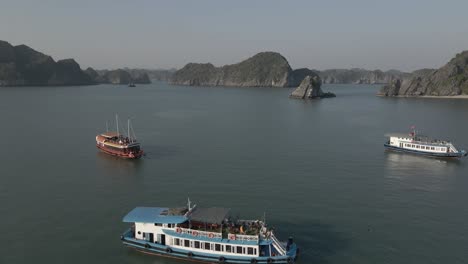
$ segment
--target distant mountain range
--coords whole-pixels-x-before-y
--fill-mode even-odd
[[[281,54],[274,52],[261,52],[239,63],[220,67],[216,67],[210,63],[190,63],[186,65],[180,70],[176,71],[170,79],[170,84],[185,85],[210,86],[225,86],[248,87],[285,87],[298,86],[302,80],[307,75],[316,75],[316,73],[307,69],[302,69],[295,71],[291,68],[287,60]]]
[[[290,66],[288,62],[281,54],[273,52],[261,52],[248,59],[236,64],[228,65],[217,67],[210,63],[190,63],[186,65],[181,69],[175,72],[169,80],[170,84],[187,85],[220,86],[231,86],[272,87],[297,87],[305,77],[318,75],[321,79],[322,83],[337,84],[348,84],[352,83],[365,84],[386,84],[395,79],[403,78],[407,78],[412,74],[394,70],[384,71],[376,70],[371,71],[363,69],[333,69],[321,71],[304,68],[293,70]]]
[[[378,70],[368,70],[357,68],[353,68],[351,69],[332,69],[320,71],[317,71],[322,80],[323,83],[334,84],[386,84],[390,82],[395,79],[402,79],[407,78],[412,74],[395,70],[384,71]]]
[[[468,50],[458,54],[445,65],[439,69],[422,69],[409,73],[392,70],[388,71],[357,69],[333,69],[320,71],[304,68],[293,70],[286,59],[281,54],[274,52],[261,52],[239,63],[217,67],[210,63],[190,63],[178,70],[173,69],[165,70],[136,69],[96,70],[89,68],[83,71],[75,60],[67,59],[56,61],[51,57],[24,45],[13,46],[8,42],[0,40],[0,86],[47,86],[86,85],[102,83],[122,84],[135,83],[150,83],[151,79],[156,80],[167,81],[172,84],[185,85],[219,86],[260,87],[297,87],[308,75],[315,79],[320,78],[321,83],[346,84],[352,83],[367,84],[386,84],[379,93],[384,96],[419,96],[430,95],[435,96],[468,94]]]
[[[90,67],[83,71],[75,60],[69,59],[54,61],[52,57],[37,51],[25,45],[12,46],[10,43],[0,40],[0,86],[56,86],[79,85],[89,85],[101,83],[123,84],[134,83],[150,83],[149,71],[145,71],[125,69],[96,71]],[[158,74],[157,70],[154,74]]]

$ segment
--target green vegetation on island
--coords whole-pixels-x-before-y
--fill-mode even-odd
[[[293,71],[288,62],[281,54],[274,52],[261,52],[239,63],[220,67],[216,67],[210,63],[190,63],[186,65],[181,69],[175,72],[170,80],[171,84],[183,85],[206,86],[226,86],[249,87],[291,87],[299,85],[304,77],[311,74],[316,75],[313,71],[306,69],[300,69],[300,71]]]
[[[60,60],[56,62],[49,56],[35,50],[25,45],[12,46],[10,43],[0,40],[0,86],[51,86],[74,85],[86,85],[93,84],[92,79],[83,71],[75,60],[71,59]]]
[[[387,96],[447,96],[468,95],[468,51],[463,51],[450,60],[447,64],[440,68],[435,70],[429,69],[424,69],[413,72],[410,78],[404,79],[397,79],[382,88],[378,95]]]

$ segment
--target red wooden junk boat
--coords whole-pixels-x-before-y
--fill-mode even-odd
[[[134,159],[140,158],[143,154],[143,150],[141,150],[140,145],[137,141],[129,120],[128,121],[128,132],[126,136],[119,133],[118,121],[118,117],[116,115],[117,132],[107,132],[100,134],[96,136],[96,144],[99,149],[105,153],[123,158]],[[133,133],[133,137],[129,135],[131,130]]]

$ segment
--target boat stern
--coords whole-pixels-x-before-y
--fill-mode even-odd
[[[290,258],[295,261],[297,258],[299,254],[299,249],[295,242],[294,242],[292,237],[290,237],[286,245],[286,255]]]
[[[121,236],[120,238],[123,242],[124,241],[127,239],[134,239],[134,232],[132,228],[128,228]]]

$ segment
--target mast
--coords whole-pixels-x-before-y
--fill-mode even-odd
[[[118,120],[118,116],[116,113],[116,122],[117,134],[120,135],[119,131]]]
[[[132,134],[133,137],[132,138],[133,141],[136,142],[136,135],[133,129],[133,127],[130,122],[130,127]]]
[[[131,140],[130,131],[130,119],[128,119],[128,122],[127,135],[129,139],[130,140]]]
[[[106,132],[108,132],[108,121],[106,119]]]

